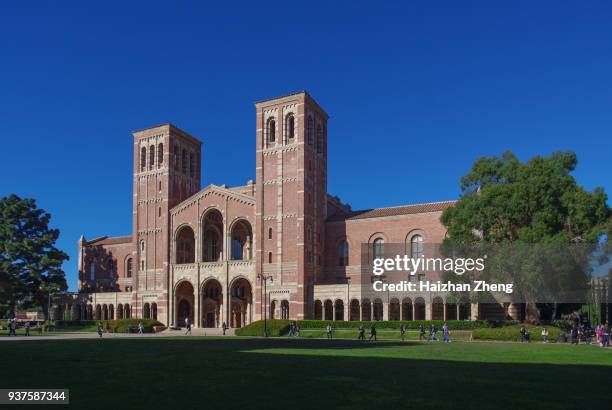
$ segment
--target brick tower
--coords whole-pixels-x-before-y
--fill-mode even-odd
[[[321,274],[324,244],[324,221],[326,213],[327,178],[327,114],[306,91],[256,102],[256,199],[256,273],[272,276],[274,282],[267,287],[270,297],[281,296],[289,301],[288,311],[281,309],[281,318],[302,319],[312,316],[311,295],[314,282]],[[262,282],[258,279],[256,287],[257,302],[256,311],[263,316],[262,296]],[[269,316],[269,304],[265,309]]]
[[[160,126],[149,128],[134,132],[133,227],[133,241],[135,245],[134,270],[137,274],[135,278],[133,292],[138,291],[140,300],[133,301],[138,317],[142,317],[140,310],[146,296],[156,297],[160,308],[159,317],[166,317],[168,310],[169,266],[171,235],[169,231],[169,209],[200,190],[200,173],[201,141],[170,124]]]

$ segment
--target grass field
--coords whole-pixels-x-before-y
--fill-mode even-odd
[[[342,340],[293,339],[205,338],[180,338],[105,339],[99,340],[41,340],[1,342],[2,364],[0,388],[70,388],[71,407],[104,409],[129,408],[221,409],[234,408],[306,408],[311,409],[354,408],[519,409],[536,409],[609,408],[605,402],[612,372],[612,350],[589,346],[473,342],[469,343],[397,342],[390,341],[374,343]]]

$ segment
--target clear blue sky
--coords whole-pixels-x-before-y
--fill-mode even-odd
[[[352,2],[304,3],[304,8],[284,8],[281,4],[231,2],[231,9],[183,1],[158,4],[149,1],[137,5],[132,2],[8,2],[0,13],[0,118],[3,153],[0,163],[0,197],[12,193],[32,198],[53,215],[53,226],[61,229],[60,247],[72,256],[65,266],[71,289],[76,287],[76,247],[79,236],[123,235],[131,232],[132,154],[131,130],[170,121],[203,140],[203,186],[211,183],[239,185],[255,177],[255,101],[306,88],[329,113],[329,191],[352,204],[354,209],[453,199],[459,195],[459,180],[478,156],[497,155],[509,149],[523,159],[560,150],[576,150],[580,162],[575,177],[589,189],[599,185],[612,193],[612,8],[608,2],[490,2]]]

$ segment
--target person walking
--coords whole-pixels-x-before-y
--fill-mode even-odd
[[[25,336],[30,336],[30,328],[31,326],[29,321],[27,321],[24,326],[25,334]]]
[[[326,328],[326,331],[327,339],[330,340],[332,339],[332,335],[333,329],[331,323],[329,323]]]
[[[293,337],[294,333],[294,324],[292,321],[289,326],[289,330],[288,337]]]
[[[450,343],[450,338],[449,329],[447,324],[446,321],[443,325],[442,329],[443,333],[443,341],[448,343],[449,341]]]
[[[541,333],[543,341],[544,344],[548,343],[548,339],[549,333],[548,329],[545,327],[544,327]]]
[[[295,337],[299,337],[299,334],[300,330],[299,326],[296,322],[294,330],[295,334]]]
[[[16,326],[15,319],[9,319],[8,328],[9,326],[9,332],[8,336],[16,336]]]
[[[402,323],[400,326],[400,336],[402,341],[406,340],[405,339],[405,334],[406,330],[404,325]]]
[[[224,337],[226,335],[227,325],[225,321],[222,324],[222,333]]]
[[[606,323],[604,327],[603,336],[603,347],[609,347],[610,345],[610,327],[609,323]]]
[[[366,341],[365,340],[365,328],[363,324],[360,324],[359,328],[358,329],[359,331],[358,336],[358,340]]]
[[[186,317],[185,319],[185,323],[186,329],[185,335],[191,335],[191,324],[189,318],[190,317]]]
[[[372,324],[370,331],[370,336],[369,341],[373,340],[372,339],[373,337],[374,341],[377,341],[377,332],[374,324]]]
[[[430,335],[431,341],[437,341],[437,330],[434,324],[432,324],[430,330]]]
[[[97,328],[97,332],[100,338],[102,337],[103,333],[103,326],[102,322],[99,322]]]
[[[142,335],[143,333],[143,325],[142,321],[139,321],[138,326],[138,333]]]
[[[424,325],[422,324],[420,324],[419,327],[419,340],[424,340],[425,331],[424,329]]]

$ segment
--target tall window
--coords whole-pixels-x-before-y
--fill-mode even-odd
[[[187,169],[188,165],[187,160],[187,152],[184,148],[182,151],[182,170],[183,174],[187,175]]]
[[[285,119],[285,129],[286,141],[289,142],[294,139],[295,135],[295,119],[293,114],[288,114],[286,118]]]
[[[195,174],[195,166],[194,155],[195,154],[191,153],[189,155],[189,163],[190,173],[190,177],[193,178]]]
[[[149,169],[152,170],[154,166],[155,160],[155,149],[154,145],[151,145],[149,148]]]
[[[340,243],[339,252],[339,266],[348,266],[349,260],[349,246],[348,241],[344,240]]]
[[[276,126],[275,121],[274,119],[270,119],[267,124],[267,131],[268,139],[267,137],[268,146],[270,146],[274,144],[276,140],[275,136]]]
[[[273,231],[271,227],[270,227],[268,231],[268,239],[272,239]]]
[[[320,125],[317,126],[316,137],[316,149],[317,153],[322,153],[323,149],[323,134],[322,129]]]
[[[157,163],[159,169],[162,165],[163,161],[163,143],[159,143],[160,144],[158,144],[157,155],[158,156]]]
[[[207,261],[214,261],[218,260],[219,255],[218,246],[218,242],[216,237],[210,237],[207,242]]]
[[[132,262],[132,258],[128,258],[126,266],[126,276],[127,278],[131,278],[132,276],[132,269],[133,271]]]
[[[411,257],[414,258],[418,258],[422,256],[423,254],[423,239],[421,235],[414,235],[411,240]]]
[[[308,116],[307,127],[307,141],[309,145],[313,145],[314,137],[314,122],[312,116]]]
[[[273,259],[272,252],[269,252],[268,255],[268,263],[270,263],[271,265],[272,261],[272,257]]]
[[[141,172],[146,170],[146,147],[142,147],[141,149],[140,162],[140,168]]]
[[[377,238],[373,243],[373,258],[376,259],[384,258],[384,240],[381,238]]]

